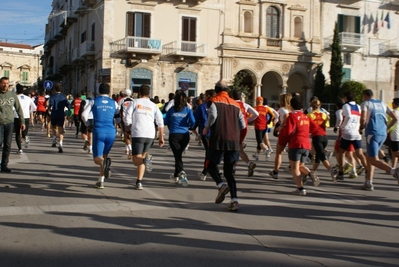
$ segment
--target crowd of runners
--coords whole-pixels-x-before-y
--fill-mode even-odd
[[[374,98],[372,90],[368,89],[362,92],[363,101],[360,105],[356,103],[354,92],[348,91],[336,104],[335,125],[330,125],[330,113],[322,108],[318,97],[312,97],[306,110],[301,94],[282,93],[275,108],[269,107],[266,99],[258,95],[254,108],[243,102],[241,91],[231,91],[224,80],[217,82],[214,88],[193,99],[180,90],[170,94],[167,102],[156,97],[150,99],[150,86],[144,85],[135,93],[128,89],[110,97],[110,85],[104,84],[99,85],[99,95],[95,97],[90,93],[79,93],[74,96],[65,96],[60,85],[56,83],[52,91],[40,91],[29,96],[23,94],[22,86],[17,86],[15,96],[8,89],[8,79],[1,78],[1,88],[2,112],[7,115],[0,119],[3,153],[1,172],[12,172],[7,166],[11,146],[9,128],[13,124],[19,154],[23,153],[22,140],[28,148],[30,140],[28,136],[29,125],[38,124],[48,137],[52,137],[52,147],[58,147],[58,153],[64,153],[63,138],[67,125],[76,127],[75,136],[82,139],[83,149],[92,155],[95,163],[99,166],[99,177],[94,186],[103,190],[105,179],[111,176],[111,159],[109,155],[118,132],[125,145],[125,154],[137,169],[135,188],[142,190],[144,174],[152,171],[152,156],[148,153],[155,140],[161,148],[164,144],[164,126],[168,127],[168,146],[174,157],[174,171],[169,177],[174,183],[189,186],[189,181],[184,168],[183,155],[188,148],[191,135],[204,147],[204,162],[197,175],[202,181],[210,177],[216,182],[218,190],[215,202],[220,204],[230,191],[231,198],[227,208],[233,212],[239,209],[236,184],[234,176],[239,157],[246,164],[248,177],[252,176],[260,160],[272,160],[274,154],[274,167],[267,175],[278,180],[283,153],[288,153],[290,171],[296,187],[292,194],[302,196],[307,194],[304,185],[310,180],[315,187],[321,183],[317,173],[320,163],[330,174],[333,182],[357,177],[365,171],[365,179],[361,189],[370,191],[374,190],[373,180],[375,166],[399,180],[399,170],[396,166],[399,153],[399,98],[393,98],[392,108]],[[256,149],[251,157],[247,155],[245,141],[249,125],[253,125],[256,141]],[[328,138],[326,130],[332,126],[337,136],[333,151],[327,151]],[[383,143],[389,147],[390,166],[382,148]],[[270,142],[269,133],[277,137],[276,145]],[[366,144],[366,153],[363,152],[362,141],[363,131]],[[6,97],[15,97],[18,101],[5,101]],[[10,107],[13,112],[13,121],[7,112]],[[330,164],[334,154],[337,164]]]

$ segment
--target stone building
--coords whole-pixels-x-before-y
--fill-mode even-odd
[[[247,101],[252,103],[256,96],[261,95],[275,102],[281,92],[300,92],[307,100],[313,93],[313,82],[316,66],[322,62],[327,80],[331,53],[329,49],[335,23],[339,23],[344,62],[345,79],[357,80],[376,90],[384,101],[392,97],[399,79],[397,74],[398,20],[399,1],[357,1],[353,0],[333,1],[299,1],[283,0],[275,1],[253,0],[161,0],[53,0],[53,9],[47,25],[43,65],[45,77],[63,82],[65,90],[70,93],[86,90],[95,92],[99,82],[110,82],[114,94],[126,88],[136,89],[142,84],[150,84],[151,95],[166,99],[169,93],[181,88],[190,96],[195,96],[209,88],[213,88],[216,81],[222,78],[232,81],[237,74],[244,76],[243,83],[251,89]],[[379,17],[371,20],[369,16]],[[368,27],[375,27],[370,32]]]
[[[42,67],[40,64],[40,58],[43,53],[43,45],[33,47],[29,45],[21,44],[17,44],[5,42],[0,42],[0,77],[8,77],[10,80],[10,85],[14,86],[18,83],[24,86],[29,87],[36,85],[42,76]]]

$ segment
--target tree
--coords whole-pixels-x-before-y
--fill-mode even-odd
[[[362,94],[365,89],[367,89],[367,88],[363,83],[355,81],[347,81],[342,84],[339,96],[341,99],[345,93],[345,92],[349,91],[353,91],[355,95],[355,102],[359,104],[362,102],[363,102]]]
[[[337,95],[336,92],[339,92],[342,82],[342,78],[344,74],[342,70],[343,66],[341,51],[340,39],[338,29],[338,24],[336,23],[335,25],[333,38],[333,42],[331,46],[331,61],[329,75],[330,73],[331,89],[333,94],[331,95]]]
[[[316,68],[316,71],[314,79],[314,95],[318,97],[320,100],[322,102],[327,103],[325,102],[330,102],[331,96],[330,97],[330,92],[326,90],[325,83],[326,81],[325,76],[322,71],[323,67],[323,64],[318,64]]]
[[[245,95],[247,97],[249,94],[249,87],[245,85],[242,83],[244,79],[248,74],[246,71],[239,71],[234,77],[233,84],[229,87],[231,91],[238,91]]]

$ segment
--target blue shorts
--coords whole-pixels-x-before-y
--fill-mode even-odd
[[[92,140],[93,148],[92,150],[93,154],[93,158],[100,157],[109,154],[110,151],[113,145],[115,138],[115,131],[109,132],[101,132],[97,130],[93,130],[93,135]]]
[[[366,139],[367,157],[374,157],[378,156],[378,153],[386,139],[386,135],[368,135],[367,134]]]

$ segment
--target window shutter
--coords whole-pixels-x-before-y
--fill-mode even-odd
[[[196,40],[196,18],[191,18],[190,21],[190,28],[189,37],[189,41],[195,42]]]
[[[182,41],[189,41],[189,19],[187,17],[183,17],[182,20]]]
[[[355,33],[360,33],[361,23],[361,19],[358,15],[356,18],[355,16]]]
[[[127,36],[134,36],[134,13],[128,12],[127,15]]]
[[[344,30],[344,15],[340,14],[338,14],[338,30],[339,32],[343,32]]]
[[[150,38],[151,21],[151,14],[147,13],[144,13],[143,16],[143,35],[142,37]]]

